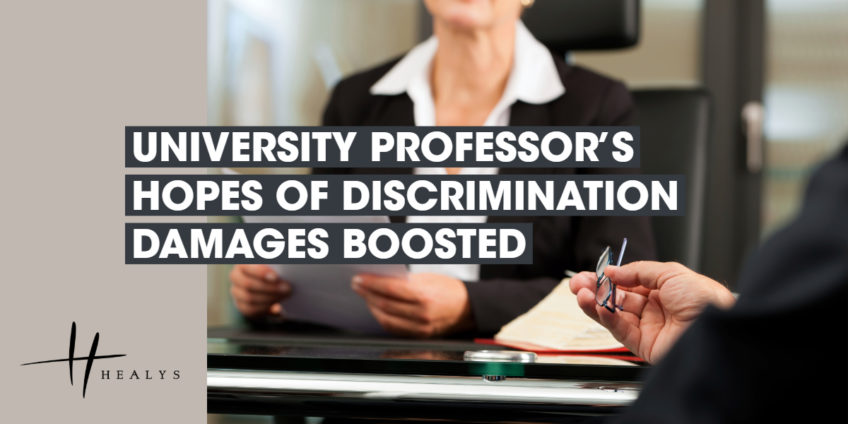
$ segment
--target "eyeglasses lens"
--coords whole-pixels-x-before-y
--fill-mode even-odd
[[[603,277],[600,283],[597,288],[596,295],[596,303],[601,306],[606,306],[607,302],[610,300],[612,285],[609,278]]]
[[[606,247],[599,259],[596,266],[596,273],[599,281],[603,276],[603,272],[606,267],[610,264],[610,258],[611,252],[610,247]]]

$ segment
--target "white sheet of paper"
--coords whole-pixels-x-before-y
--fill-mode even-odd
[[[385,333],[368,308],[364,300],[351,289],[351,280],[354,275],[361,273],[367,273],[405,278],[408,268],[401,264],[368,265],[364,264],[338,265],[314,264],[270,264],[277,274],[292,285],[292,295],[282,302],[286,318],[301,321],[321,324],[345,330],[369,334],[381,334]],[[389,224],[388,216],[243,216],[244,223],[282,223],[291,224],[314,223],[368,223]]]
[[[293,289],[291,296],[281,303],[288,319],[327,325],[339,329],[369,334],[385,334],[385,332],[370,312],[364,300],[351,289],[351,281],[353,276],[360,273],[367,273],[405,278],[407,273],[407,266],[399,264],[363,265],[329,265],[323,264],[296,265],[269,264],[281,278],[291,283]],[[388,216],[242,216],[244,223],[285,223],[289,224],[320,223],[369,223],[386,224],[390,222]],[[229,168],[224,168],[222,173],[226,175],[239,175],[240,173]]]

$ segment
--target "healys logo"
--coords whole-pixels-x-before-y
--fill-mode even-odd
[[[85,398],[91,373],[96,361],[117,358],[128,356],[123,353],[97,354],[100,337],[100,333],[96,332],[92,340],[87,356],[76,356],[76,338],[77,329],[76,322],[72,322],[67,357],[22,363],[21,366],[26,366],[63,363],[67,363],[70,383],[73,387],[75,380],[75,363],[80,360],[85,362],[83,377],[82,397]],[[100,374],[100,379],[109,381],[130,380],[180,380],[180,369],[140,369],[113,368],[115,369],[101,369]]]

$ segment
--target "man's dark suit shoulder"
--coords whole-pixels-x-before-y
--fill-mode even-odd
[[[739,299],[732,309],[723,311],[710,306],[685,332],[661,362],[654,367],[638,400],[616,421],[622,423],[646,423],[811,422],[816,417],[827,417],[827,422],[848,422],[848,386],[845,378],[848,373],[848,223],[844,216],[848,205],[848,147],[848,143],[837,157],[821,166],[811,178],[800,212],[788,226],[772,235],[751,258],[740,278],[741,287]]]

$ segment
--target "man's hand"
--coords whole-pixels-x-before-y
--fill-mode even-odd
[[[427,273],[410,274],[408,279],[362,274],[355,276],[352,281],[352,289],[365,299],[372,313],[379,323],[388,331],[399,335],[423,338],[472,329],[474,325],[467,291],[462,281],[444,275]]]
[[[282,315],[282,306],[278,303],[291,294],[291,287],[289,283],[282,280],[268,265],[235,265],[230,273],[231,287],[231,294],[238,310],[246,317],[255,318],[267,315]]]
[[[608,266],[604,272],[618,288],[615,303],[624,309],[612,313],[595,302],[596,274],[591,272],[583,272],[573,277],[570,282],[570,290],[576,294],[578,304],[585,313],[608,329],[615,338],[640,357],[652,363],[658,361],[671,347],[683,332],[708,304],[728,309],[735,301],[733,295],[722,285],[677,263],[665,263],[642,261],[620,267]]]

